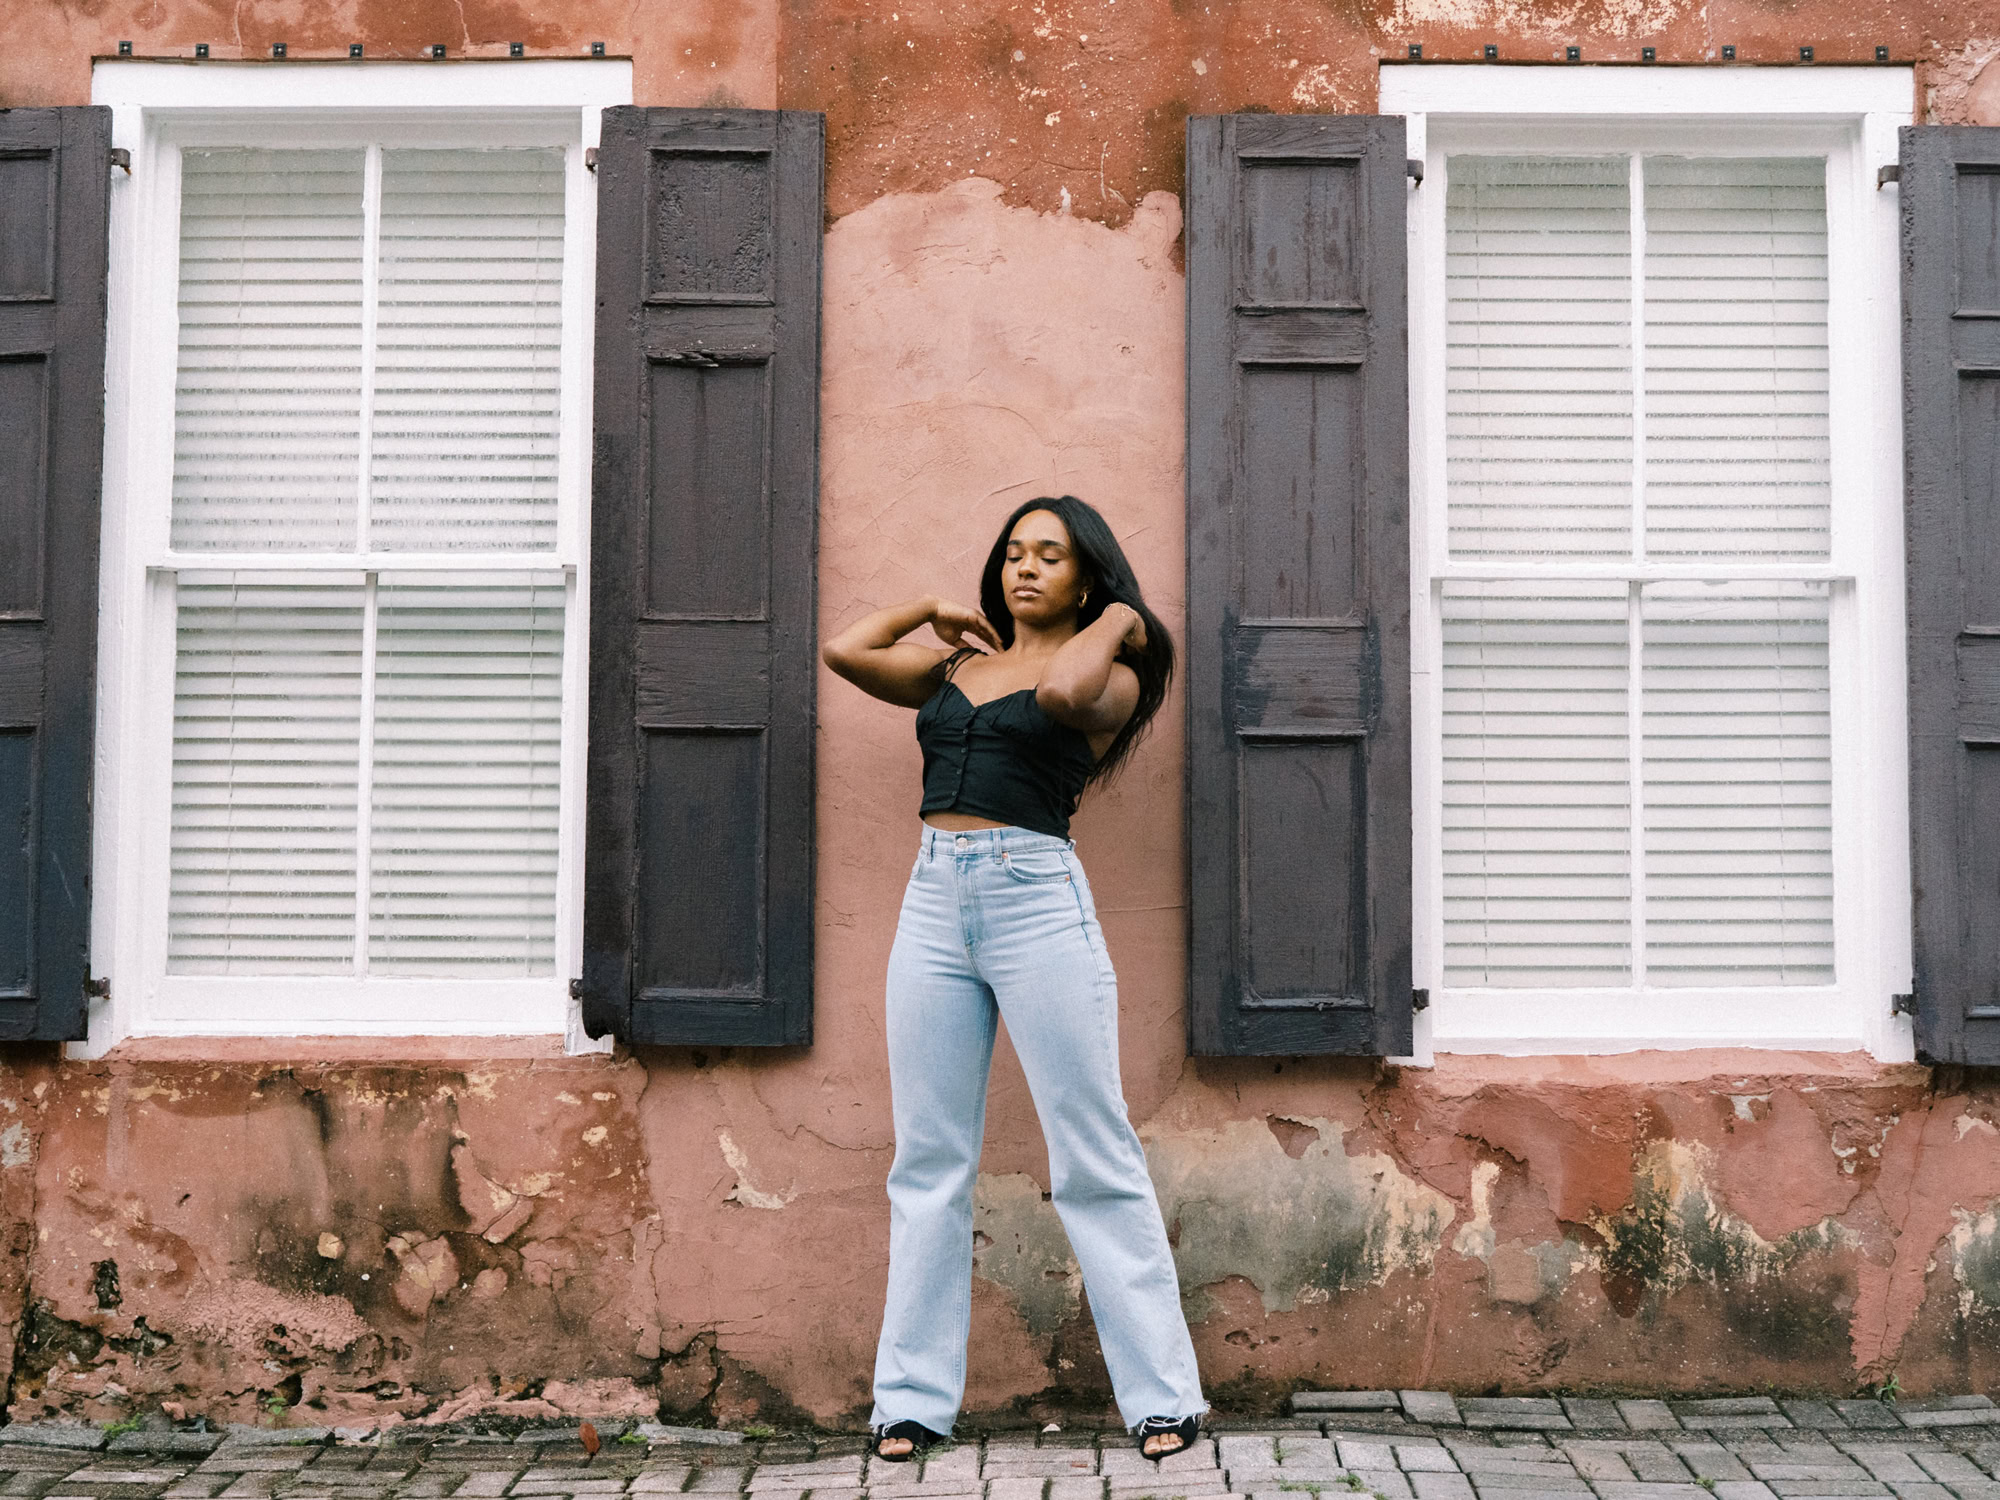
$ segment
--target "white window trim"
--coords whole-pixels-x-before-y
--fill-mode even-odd
[[[93,74],[93,103],[112,107],[114,145],[131,152],[131,175],[115,174],[111,210],[92,923],[93,971],[109,981],[109,997],[91,1001],[87,1042],[69,1044],[69,1056],[98,1057],[130,1036],[429,1036],[562,1035],[569,1052],[609,1049],[586,1036],[567,986],[581,960],[582,844],[588,644],[587,567],[596,202],[582,154],[598,142],[602,109],[632,101],[631,65],[624,60],[527,62],[381,63],[98,63]],[[165,975],[165,874],[171,822],[172,594],[149,577],[146,560],[164,552],[174,415],[179,147],[186,144],[320,145],[387,131],[432,141],[562,145],[566,151],[563,395],[558,478],[562,519],[556,551],[521,563],[568,572],[555,973],[536,979],[334,979]],[[262,555],[247,564],[268,570],[283,560]]]
[[[1439,1052],[1539,1055],[1714,1047],[1869,1052],[1884,1062],[1914,1058],[1911,1020],[1891,1013],[1891,996],[1911,989],[1902,502],[1900,291],[1897,190],[1877,190],[1876,169],[1897,160],[1897,128],[1911,123],[1915,81],[1910,68],[1715,69],[1708,68],[1443,66],[1383,65],[1379,109],[1408,118],[1408,155],[1425,163],[1424,185],[1409,188],[1414,907],[1416,984],[1432,996],[1417,1018],[1415,1061]],[[1836,981],[1832,986],[1672,991],[1672,1014],[1617,1012],[1625,992],[1447,988],[1443,983],[1441,651],[1436,575],[1443,561],[1444,211],[1445,156],[1454,151],[1616,151],[1644,150],[1827,154],[1834,552],[1824,571],[1837,579],[1831,608]]]

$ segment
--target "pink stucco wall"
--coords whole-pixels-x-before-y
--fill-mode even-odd
[[[589,1411],[859,1421],[884,1283],[889,1118],[879,982],[915,832],[917,762],[908,716],[821,679],[817,1039],[808,1052],[667,1051],[565,1059],[548,1043],[134,1043],[102,1063],[63,1062],[47,1049],[0,1049],[0,1368],[16,1418],[56,1410],[110,1418],[142,1405],[244,1418],[281,1401],[315,1423]],[[1525,57],[1580,36],[1594,57],[1657,42],[1666,61],[1704,61],[1724,38],[1773,61],[1814,40],[1829,60],[1885,40],[1914,62],[1934,118],[1981,119],[2000,107],[2000,6],[1485,0],[1180,7],[1150,0],[1028,7],[702,4],[661,12],[467,1],[442,7],[1,0],[0,105],[81,101],[93,52],[171,53],[206,39],[218,55],[411,50],[581,52],[595,38],[634,58],[640,103],[775,103],[829,111],[820,580],[823,631],[913,592],[970,595],[999,516],[1024,496],[1069,490],[1105,509],[1162,615],[1179,631],[1182,571],[1183,331],[1178,140],[1188,110],[1371,108],[1375,60],[1421,38],[1434,56],[1493,38]],[[1896,1372],[1905,1391],[2000,1382],[2000,1084],[1862,1059],[1760,1052],[1536,1060],[1447,1058],[1424,1072],[1349,1061],[1191,1061],[1185,1054],[1179,697],[1125,774],[1077,822],[1121,984],[1123,1077],[1172,1229],[1207,1381],[1224,1402],[1267,1405],[1296,1383],[1508,1389],[1846,1389]],[[1077,1275],[1045,1198],[1046,1162],[1022,1077],[1002,1047],[978,1203],[971,1409],[1019,1416],[1059,1406],[1102,1411],[1107,1393]]]

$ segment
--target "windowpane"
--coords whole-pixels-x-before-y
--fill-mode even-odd
[[[1455,558],[1624,555],[1630,552],[1633,432],[1629,170],[1626,158],[1584,159],[1453,157],[1447,171],[1447,443],[1449,548]]]
[[[1474,986],[1615,985],[1628,984],[1631,933],[1628,588],[1622,584],[1451,584],[1444,593],[1444,902],[1446,982]]]
[[[1820,582],[1674,583],[1651,581],[1649,564],[1697,558],[1731,563],[1822,560],[1831,554],[1825,161],[1657,156],[1605,159],[1452,157],[1447,205],[1447,525],[1452,561],[1501,560],[1511,581],[1446,584],[1443,597],[1445,980],[1466,986],[1759,986],[1833,983],[1828,585]],[[1612,564],[1602,584],[1534,581],[1540,564],[1596,557]],[[1632,243],[1628,182],[1643,179],[1643,245]],[[1636,249],[1645,275],[1636,319],[1629,270]],[[1640,673],[1641,722],[1632,724],[1628,673]],[[1646,530],[1635,552],[1629,522],[1636,509]]]
[[[169,967],[175,973],[518,976],[554,975],[566,583],[562,572],[399,572],[370,563],[367,573],[181,574],[177,644],[175,788]],[[183,154],[183,330],[172,538],[176,547],[301,553],[556,550],[562,362],[566,158],[562,149],[390,149],[341,151],[189,150]]]
[[[374,711],[369,964],[371,973],[553,973],[562,685],[564,583],[560,576],[497,578],[472,585],[417,577],[379,585]]]
[[[169,972],[211,974],[349,974],[355,954],[357,776],[363,683],[364,585],[358,576],[295,583],[184,573],[177,594]]]
[[[372,438],[370,544],[382,550],[547,549],[555,547],[564,223],[563,153],[554,149],[466,150],[388,149],[382,155],[379,307]]]
[[[1646,932],[1648,980],[1659,985],[1824,985],[1833,982],[1831,791],[1827,589],[1822,583],[1735,584],[1655,584],[1642,590]]]
[[[288,551],[345,549],[355,546],[362,364],[362,267],[364,154],[358,150],[183,150],[179,285],[179,338],[171,534],[176,550]]]
[[[368,972],[396,974],[544,974],[553,973],[565,586],[559,575],[385,578],[371,590],[362,574],[304,583],[238,575],[183,575],[178,600],[170,971],[180,973],[353,973],[357,942],[357,815],[365,766],[369,784]]]
[[[1659,557],[1824,558],[1828,553],[1829,491],[1826,228],[1823,160],[1648,158],[1644,161],[1646,228],[1645,285],[1645,503],[1648,552]]]

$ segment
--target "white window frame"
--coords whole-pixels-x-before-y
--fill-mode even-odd
[[[1915,76],[1909,68],[1750,69],[1392,65],[1380,69],[1380,111],[1407,117],[1408,155],[1425,163],[1423,185],[1409,188],[1414,914],[1415,981],[1432,999],[1417,1017],[1416,1060],[1441,1052],[1531,1055],[1729,1047],[1871,1053],[1888,1062],[1915,1056],[1911,1021],[1891,1011],[1891,996],[1911,989],[1901,417],[1900,275],[1897,189],[1877,187],[1877,168],[1897,161],[1897,128],[1911,123]],[[1629,990],[1446,987],[1443,981],[1441,589],[1453,569],[1445,554],[1445,192],[1449,154],[1611,155],[1632,152],[1827,156],[1832,552],[1823,567],[1782,571],[1832,579],[1830,632],[1833,753],[1835,983],[1826,986],[1660,989],[1659,1004],[1631,1005]],[[1697,564],[1678,570],[1698,579],[1758,574],[1759,569]]]
[[[530,62],[381,63],[98,63],[92,102],[112,107],[114,144],[130,152],[130,175],[116,174],[111,213],[94,850],[93,959],[110,992],[91,1004],[87,1042],[70,1045],[71,1055],[98,1056],[129,1036],[425,1036],[562,1035],[569,1051],[603,1049],[585,1035],[567,985],[580,968],[585,725],[588,687],[587,570],[596,199],[584,152],[598,143],[601,110],[632,100],[629,61],[539,60]],[[180,148],[199,145],[322,146],[385,141],[393,145],[556,145],[565,151],[565,224],[557,540],[554,552],[438,558],[437,566],[562,570],[566,583],[554,973],[530,978],[169,975],[166,968],[175,626],[172,576],[147,565],[168,553],[177,349]],[[283,555],[201,556],[188,566],[284,571]]]

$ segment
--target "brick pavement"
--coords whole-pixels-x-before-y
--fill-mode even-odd
[[[1297,1500],[1371,1493],[1389,1500],[1524,1500],[1541,1495],[1607,1500],[1781,1500],[1820,1496],[1891,1500],[2000,1500],[2000,1409],[1984,1396],[1886,1403],[1761,1397],[1676,1401],[1557,1398],[1456,1398],[1436,1392],[1302,1392],[1290,1417],[1261,1423],[1216,1420],[1209,1437],[1155,1468],[1118,1432],[970,1433],[917,1464],[888,1465],[869,1458],[864,1437],[790,1433],[767,1439],[648,1423],[603,1427],[600,1451],[587,1455],[572,1426],[515,1433],[407,1426],[370,1433],[303,1428],[106,1431],[85,1426],[0,1426],[0,1500],[593,1500],[597,1497],[736,1496],[757,1500]]]

